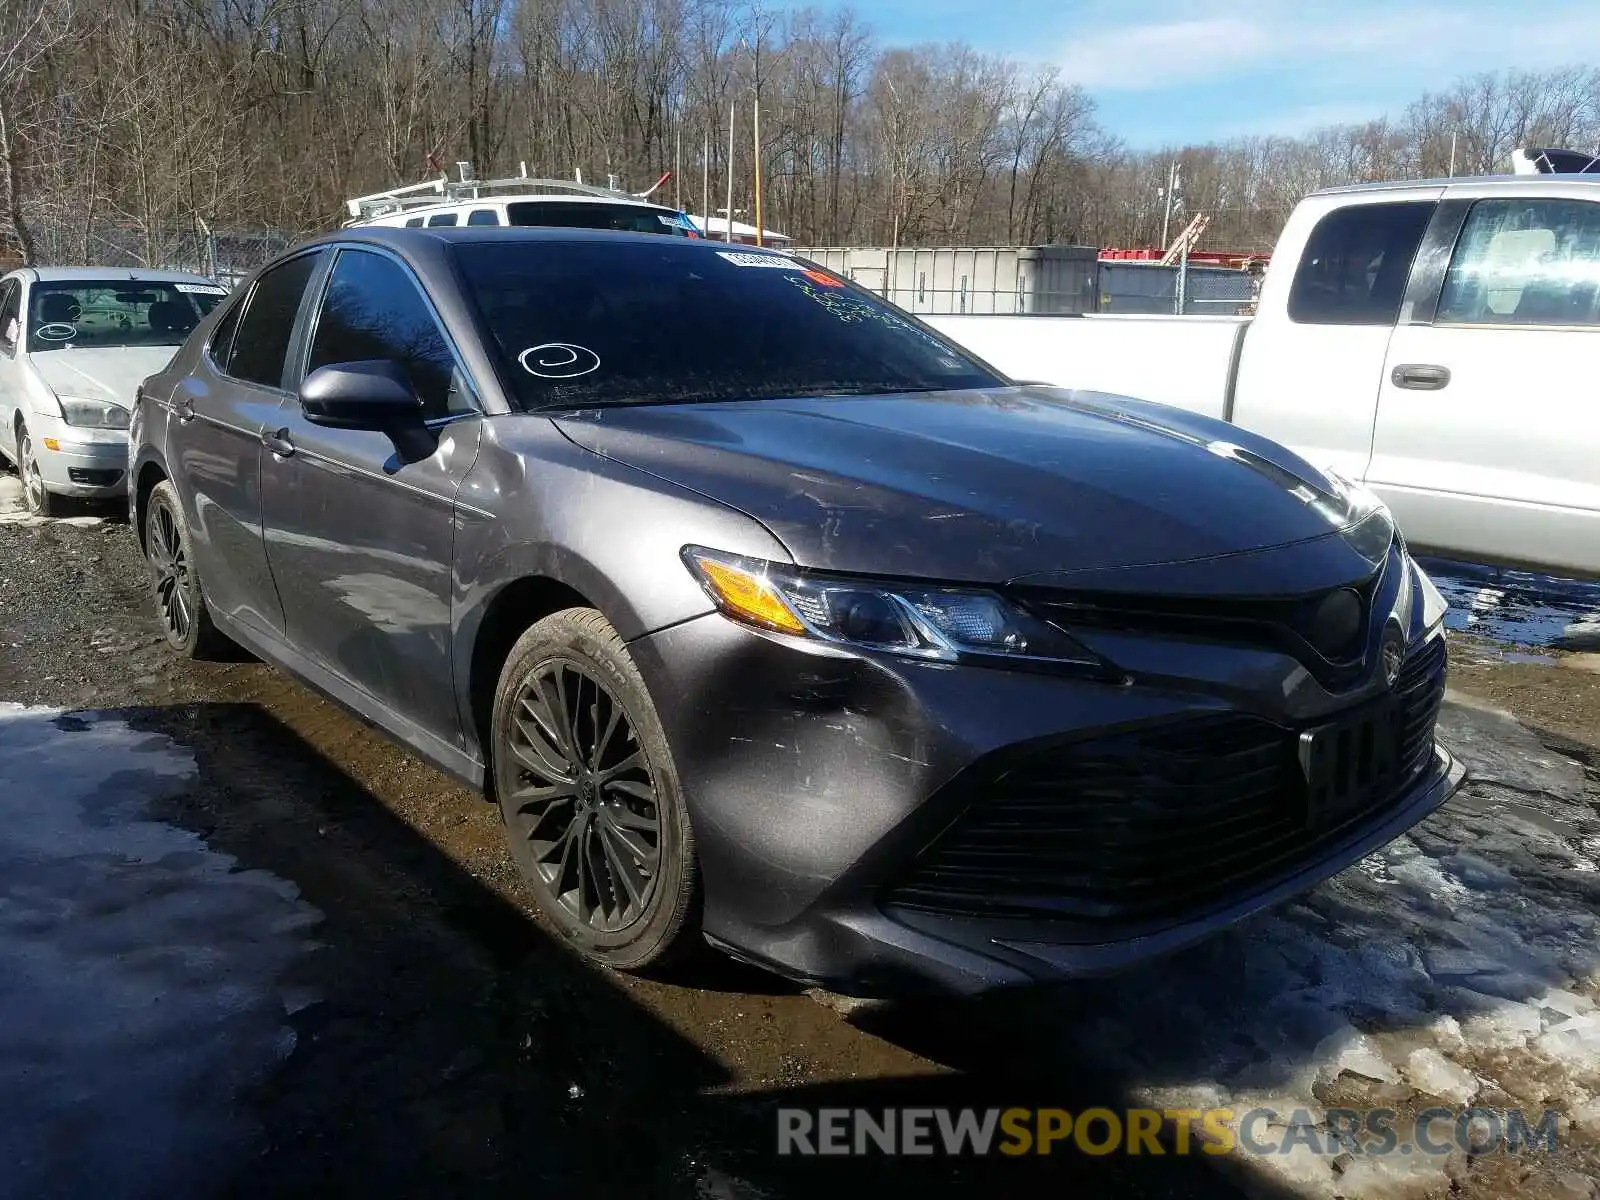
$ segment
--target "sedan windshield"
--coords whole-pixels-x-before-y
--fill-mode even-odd
[[[27,348],[30,353],[79,348],[180,345],[198,322],[227,294],[221,286],[201,283],[137,280],[73,280],[69,281],[41,281],[31,288],[27,330]]]
[[[888,393],[1002,386],[1007,382],[894,307],[805,261],[765,252],[714,249],[701,241],[596,240],[591,241],[483,242],[458,246],[463,274],[499,350],[518,401],[530,408]]]

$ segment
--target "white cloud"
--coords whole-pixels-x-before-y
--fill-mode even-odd
[[[1397,73],[1418,79],[1419,90],[1473,71],[1509,67],[1534,68],[1564,64],[1585,55],[1600,38],[1600,4],[1560,0],[1537,12],[1502,0],[1460,0],[1452,4],[1349,0],[1335,5],[1324,0],[1237,0],[1224,6],[1216,0],[1181,3],[1182,16],[1174,20],[1172,0],[1163,3],[1125,4],[1111,10],[1102,6],[1077,35],[1070,35],[1057,60],[1066,76],[1094,91],[1149,91],[1289,71],[1315,71],[1325,77],[1324,92]],[[1136,19],[1142,8],[1152,19]]]

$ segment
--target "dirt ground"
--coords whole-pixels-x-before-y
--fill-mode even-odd
[[[1101,1073],[1060,1037],[1035,1039],[1038,997],[864,1011],[851,1018],[773,978],[709,954],[666,979],[637,980],[586,968],[539,927],[504,851],[495,811],[285,677],[256,663],[180,664],[161,645],[145,599],[143,571],[125,522],[93,525],[0,526],[0,700],[123,712],[134,725],[168,734],[199,757],[197,781],[161,814],[246,864],[292,880],[324,917],[299,982],[316,999],[290,1018],[299,1040],[285,1067],[248,1099],[261,1128],[261,1156],[237,1173],[235,1196],[541,1194],[725,1197],[875,1193],[898,1183],[932,1194],[967,1194],[998,1187],[1049,1186],[1064,1194],[1191,1197],[1239,1195],[1237,1181],[1206,1158],[1065,1155],[1019,1162],[818,1161],[775,1157],[773,1109],[783,1105],[1124,1106],[1128,1081]],[[1600,748],[1600,672],[1493,660],[1493,647],[1458,656],[1453,683],[1576,745]],[[1486,1175],[1464,1194],[1493,1195],[1516,1183]],[[1273,1184],[1254,1182],[1252,1194],[1275,1194]]]

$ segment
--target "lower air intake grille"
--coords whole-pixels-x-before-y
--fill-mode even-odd
[[[1180,920],[1287,873],[1342,837],[1393,808],[1430,759],[1436,718],[1444,689],[1446,654],[1442,637],[1412,651],[1395,686],[1395,705],[1387,717],[1396,747],[1381,779],[1365,781],[1359,801],[1319,828],[1308,824],[1307,789],[1297,753],[1300,733],[1248,715],[1200,718],[1059,746],[998,771],[967,810],[915,860],[906,876],[884,897],[889,904],[940,914],[1005,919],[1046,919],[1093,925],[1157,924]]]

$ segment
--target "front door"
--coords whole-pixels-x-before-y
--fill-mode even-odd
[[[1399,326],[1391,340],[1384,369],[1368,484],[1390,505],[1407,537],[1418,547],[1577,571],[1600,570],[1600,428],[1596,427],[1592,360],[1600,343],[1600,202],[1550,196],[1478,199],[1467,211],[1431,322]]]
[[[268,568],[262,537],[261,481],[262,435],[285,401],[285,373],[301,303],[324,255],[309,251],[264,272],[245,299],[218,322],[200,365],[173,388],[169,421],[170,465],[177,475],[207,603],[218,612],[250,630],[280,637],[283,629],[283,611]]]
[[[269,561],[283,599],[288,640],[300,654],[373,698],[416,730],[456,746],[461,732],[451,669],[451,608],[455,494],[476,455],[481,422],[455,353],[417,279],[402,262],[378,250],[340,249],[329,273],[327,288],[309,333],[306,371],[337,363],[381,359],[402,363],[423,403],[416,425],[387,431],[328,428],[309,421],[292,399],[281,407],[263,465],[263,505]]]

